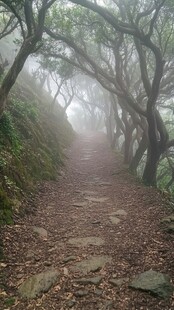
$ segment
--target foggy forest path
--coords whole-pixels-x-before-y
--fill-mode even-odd
[[[9,296],[15,296],[15,302],[13,306],[5,308],[22,310],[27,309],[54,309],[58,310],[75,309],[81,310],[110,309],[124,310],[171,309],[172,299],[162,300],[140,291],[131,289],[128,284],[136,275],[147,270],[151,269],[165,273],[170,273],[172,266],[172,254],[170,250],[172,246],[172,238],[161,230],[159,226],[160,219],[166,215],[161,207],[163,202],[157,190],[143,186],[135,177],[129,174],[122,163],[122,159],[110,149],[103,134],[90,134],[80,135],[67,152],[67,160],[58,181],[48,181],[43,184],[35,200],[35,212],[17,220],[14,227],[5,227],[4,232],[4,242],[6,262],[8,267],[5,271]],[[18,297],[18,288],[24,280],[31,276],[54,268],[58,271],[58,278],[48,292],[35,299],[25,301]]]

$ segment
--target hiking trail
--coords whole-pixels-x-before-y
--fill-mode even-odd
[[[160,226],[160,220],[166,216],[162,195],[154,188],[146,187],[137,179],[127,171],[127,167],[122,164],[122,158],[110,149],[104,135],[100,133],[90,133],[78,136],[66,153],[67,157],[66,162],[57,181],[47,181],[41,184],[33,206],[31,205],[29,210],[35,209],[22,218],[17,218],[14,226],[8,226],[3,229],[4,249],[7,267],[4,268],[9,296],[15,296],[15,304],[5,309],[27,309],[64,310],[68,309],[83,310],[106,310],[110,309],[125,310],[137,310],[174,309],[174,300],[170,297],[166,299],[157,298],[147,292],[133,289],[130,286],[131,281],[139,274],[152,269],[168,275],[172,278],[174,265],[173,260],[173,237],[162,230]],[[40,296],[33,299],[22,299],[19,294],[28,294],[20,287],[24,281],[34,275],[39,275],[41,280],[35,279],[39,284],[38,291],[32,291],[31,298],[33,293]],[[40,282],[44,283],[44,287],[40,287]],[[45,293],[40,294],[39,290]]]

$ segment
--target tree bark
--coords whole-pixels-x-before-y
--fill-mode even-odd
[[[135,154],[130,163],[130,166],[129,167],[130,171],[135,172],[136,172],[136,171],[141,160],[147,148],[147,137],[145,133],[144,132],[138,148]]]
[[[131,151],[132,134],[132,132],[134,131],[129,128],[126,128],[126,130],[124,134],[125,138],[124,147],[124,162],[125,164],[129,164],[131,160],[133,155]]]
[[[30,45],[26,43],[21,47],[21,48],[18,54],[15,59],[13,64],[6,75],[1,85],[0,90],[0,117],[1,117],[5,108],[7,100],[8,95],[17,78],[18,75],[22,69],[27,58],[30,52]]]

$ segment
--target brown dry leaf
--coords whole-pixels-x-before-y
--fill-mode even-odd
[[[56,291],[56,292],[60,290],[61,289],[60,285],[58,285],[54,287],[54,291]]]
[[[6,268],[7,266],[8,265],[4,263],[0,263],[0,267],[2,268]]]
[[[24,278],[21,278],[17,283],[16,287],[17,286],[18,287],[24,282]]]
[[[68,276],[69,273],[67,268],[65,267],[64,266],[63,271],[64,275],[67,276]]]
[[[4,297],[8,295],[7,294],[5,291],[1,291],[3,292],[0,292],[0,297]]]
[[[73,296],[74,295],[70,292],[68,293],[67,294],[67,298],[66,296],[67,300],[68,300],[72,298]]]

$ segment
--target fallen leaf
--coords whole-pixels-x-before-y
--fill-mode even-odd
[[[3,292],[0,292],[0,296],[7,296],[7,293],[5,291],[1,291]]]
[[[63,272],[66,277],[69,273],[67,268],[65,267],[64,266],[63,271]]]
[[[0,263],[0,267],[2,268],[6,268],[7,266],[8,265],[4,263]]]

